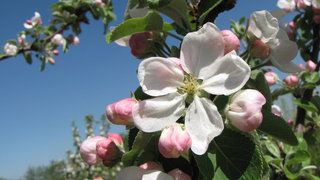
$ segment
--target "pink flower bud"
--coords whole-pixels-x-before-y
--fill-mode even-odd
[[[294,74],[291,74],[285,78],[285,82],[287,86],[292,87],[296,85],[296,83],[297,85],[299,81],[298,77]]]
[[[56,57],[57,56],[59,55],[59,51],[55,49],[54,51],[53,49],[53,53]]]
[[[56,64],[56,60],[54,58],[50,57],[47,58],[48,62],[52,65],[55,65]]]
[[[55,34],[52,39],[52,42],[57,45],[63,45],[65,42],[65,40],[61,34]]]
[[[175,179],[173,180],[191,180],[191,177],[187,174],[180,170],[181,169],[175,168],[177,169],[174,169],[167,173]]]
[[[158,170],[162,171],[162,169],[161,165],[158,164],[158,163],[151,161],[149,161],[145,163],[140,165],[139,167],[146,170]]]
[[[118,147],[123,147],[123,143],[122,138],[119,134],[115,133],[109,133],[107,137],[107,138],[112,140]]]
[[[295,0],[296,6],[300,9],[305,9],[309,4],[310,6],[310,1],[302,0]]]
[[[224,50],[224,54],[226,54],[232,51],[233,50],[235,50],[237,54],[239,52],[240,42],[238,38],[232,31],[228,30],[224,30],[222,31],[221,31],[224,41],[225,45]]]
[[[83,142],[82,143],[80,147],[80,154],[82,159],[87,163],[91,165],[95,165],[99,164],[102,160],[97,154],[96,145],[98,141],[103,140],[107,140],[107,138],[100,136],[96,136],[94,137],[89,137]]]
[[[304,69],[304,67],[300,62],[299,67],[302,69]]]
[[[262,60],[263,60],[269,57],[270,53],[270,49],[269,46],[262,41],[260,40],[256,40],[252,43],[251,48],[251,53],[252,57],[258,58]]]
[[[280,107],[276,105],[272,105],[272,113],[276,115],[277,116],[281,117],[282,115],[282,111]]]
[[[75,45],[79,45],[80,41],[78,36],[74,36],[76,37],[73,37],[72,44]]]
[[[275,84],[278,79],[278,75],[276,73],[272,72],[268,72],[264,74],[267,82],[269,86],[271,86]]]
[[[179,154],[184,152],[188,151],[191,146],[191,138],[187,131],[183,129],[181,124],[176,123],[163,130],[159,139],[159,141],[158,145],[159,151],[164,157],[169,158],[177,158],[181,155]]]
[[[292,20],[289,24],[289,27],[293,30],[295,30],[297,26],[297,24],[293,21]]]
[[[121,156],[120,150],[119,149],[116,145],[112,139],[106,138],[107,139],[100,140],[97,142],[96,147],[97,155],[103,160],[103,164],[108,167],[111,167],[118,162]]]
[[[134,34],[130,37],[129,41],[129,45],[131,48],[131,53],[135,56],[140,59],[144,57],[144,55],[148,54],[149,53],[151,44],[150,44],[149,40],[152,40],[153,36],[153,33],[151,32],[143,32],[145,33],[140,33]]]
[[[247,89],[245,90],[241,90],[234,94],[231,99],[231,103],[227,106],[226,113],[226,115],[231,122],[231,124],[240,130],[244,132],[248,132],[253,130],[259,127],[259,126],[262,122],[263,118],[261,111],[262,106],[266,103],[266,99],[265,98],[259,91],[251,89]]]
[[[26,20],[26,24],[31,25],[32,25],[32,21],[30,20]]]
[[[315,15],[313,18],[316,24],[320,24],[320,15]]]
[[[92,180],[103,180],[105,179],[98,177],[100,178],[95,178]]]
[[[291,120],[288,120],[288,123],[291,127],[293,124],[293,120],[289,119]]]
[[[312,60],[310,60],[306,62],[306,68],[308,72],[314,72],[317,66]]]
[[[94,2],[96,5],[105,6],[105,3],[100,0],[94,0]]]
[[[272,67],[268,67],[268,71],[272,71],[273,70]]]
[[[42,24],[42,20],[40,19],[38,19],[37,23],[40,24]]]
[[[127,98],[122,100],[107,106],[106,109],[106,113],[109,120],[111,122],[114,124],[123,125],[133,125],[132,110],[133,107],[136,103],[136,101],[131,98]]]

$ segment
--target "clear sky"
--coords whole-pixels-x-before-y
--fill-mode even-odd
[[[84,138],[84,116],[91,113],[97,120],[104,113],[106,105],[130,96],[130,91],[134,91],[138,85],[136,70],[140,61],[130,54],[130,48],[117,46],[114,42],[110,45],[105,42],[102,22],[96,21],[91,18],[90,25],[81,25],[83,34],[80,34],[80,44],[76,46],[70,46],[68,54],[61,53],[56,59],[56,64],[52,66],[48,64],[44,72],[39,72],[40,62],[36,57],[32,65],[26,64],[22,55],[9,59],[0,62],[0,160],[0,177],[11,179],[17,179],[22,176],[29,166],[48,165],[50,160],[58,160],[66,157],[66,150],[73,149],[72,144],[71,120],[74,118]],[[0,46],[4,45],[8,39],[16,39],[16,34],[24,29],[23,24],[26,19],[30,19],[36,10],[41,14],[44,25],[48,25],[52,11],[47,8],[59,0],[12,0],[10,1],[3,1],[0,7]],[[277,0],[260,0],[256,1],[240,0],[235,8],[218,16],[216,23],[220,29],[228,29],[230,25],[229,20],[233,19],[237,20],[243,16],[249,17],[252,12],[265,9],[271,11],[277,9],[276,4]],[[118,18],[110,24],[114,26],[121,23],[127,0],[113,0],[115,11]],[[112,126],[111,132],[124,132],[124,126]]]

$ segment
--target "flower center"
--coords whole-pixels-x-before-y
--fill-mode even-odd
[[[199,87],[202,82],[202,80],[200,80],[196,77],[192,77],[192,75],[186,74],[184,76],[184,86],[182,87],[178,87],[178,92],[181,94],[187,94],[186,102],[191,103],[193,101],[194,97],[194,95],[199,94],[199,93],[201,89]]]

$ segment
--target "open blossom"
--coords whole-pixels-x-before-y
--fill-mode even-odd
[[[277,74],[273,72],[268,72],[264,74],[264,75],[269,86],[271,86],[275,84],[278,79],[279,79]]]
[[[259,40],[268,46],[270,53],[270,58],[273,65],[283,72],[290,73],[294,73],[300,71],[298,66],[291,62],[296,56],[298,52],[298,48],[296,42],[290,41],[287,35],[283,30],[279,28],[278,20],[274,17],[267,11],[258,11],[253,13],[250,17],[246,32],[251,42],[254,42],[255,40]]]
[[[7,42],[3,48],[4,51],[6,55],[13,56],[15,56],[16,55],[18,51],[18,47],[12,44],[8,43]]]
[[[41,24],[41,17],[39,13],[37,12],[33,13],[35,14],[34,17],[31,18],[31,20],[27,20],[24,24],[24,26],[26,29],[30,29],[37,25],[37,24]]]
[[[139,167],[133,166],[128,166],[130,167],[126,167],[121,170],[116,177],[116,180],[174,180],[171,176],[165,173],[158,170],[147,170]]]
[[[55,34],[52,39],[51,39],[54,44],[59,45],[63,45],[67,42],[66,41],[62,35],[60,34]]]
[[[237,91],[242,88],[249,78],[251,70],[248,64],[233,51],[224,56],[224,41],[220,31],[213,23],[206,23],[200,30],[187,34],[182,42],[180,55],[181,67],[171,58],[153,57],[146,59],[140,63],[138,70],[138,78],[143,91],[150,96],[156,96],[156,98],[140,101],[134,105],[132,114],[135,126],[145,132],[155,132],[173,124],[184,114],[186,103],[190,104],[186,112],[185,119],[185,127],[190,136],[192,141],[191,150],[196,154],[201,155],[205,153],[211,140],[220,134],[224,127],[222,118],[213,102],[206,98],[209,94],[220,95],[229,95]]]
[[[287,86],[292,87],[296,85],[296,83],[297,85],[299,81],[298,77],[294,74],[291,74],[285,78],[285,82]]]
[[[296,5],[295,0],[278,0],[277,5],[277,6],[287,12],[292,12],[296,10]]]
[[[317,66],[312,60],[308,60],[306,64],[306,68],[308,72],[314,72]]]
[[[177,158],[181,155],[179,154],[182,153],[187,152],[190,148],[192,143],[191,140],[190,136],[187,131],[182,129],[183,128],[181,124],[176,123],[163,130],[159,139],[158,148],[159,146],[159,151],[164,157],[169,158]]]
[[[237,54],[239,52],[240,42],[238,38],[232,31],[228,30],[222,30],[221,32],[225,43],[224,54],[226,54],[232,51],[233,50],[235,50]]]
[[[73,45],[79,45],[80,41],[79,37],[78,36],[74,36],[76,37],[73,37],[72,42]]]
[[[226,115],[231,122],[232,126],[233,125],[240,130],[244,132],[248,132],[253,130],[259,127],[260,124],[262,123],[263,117],[261,110],[262,106],[266,103],[266,99],[265,98],[259,91],[251,89],[245,89],[247,90],[242,90],[238,92],[232,96],[230,104],[227,106],[226,111]]]
[[[115,103],[111,104],[106,107],[106,114],[108,118],[108,120],[114,124],[123,125],[131,125],[133,124],[132,111],[133,106],[136,104],[136,101],[131,98],[126,98]]]

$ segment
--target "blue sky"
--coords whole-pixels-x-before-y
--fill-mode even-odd
[[[29,166],[47,165],[50,160],[58,160],[66,157],[66,150],[73,149],[72,144],[71,120],[74,118],[84,138],[84,116],[91,113],[97,120],[104,113],[106,105],[130,96],[130,91],[134,91],[138,85],[136,70],[140,61],[130,54],[130,48],[118,46],[114,43],[108,45],[103,34],[103,23],[91,19],[90,25],[81,25],[83,34],[80,34],[80,44],[76,46],[70,46],[68,54],[60,53],[54,66],[48,65],[43,73],[39,71],[40,63],[35,57],[33,65],[27,65],[21,55],[0,62],[0,135],[1,139],[0,168],[0,177],[11,179],[17,179],[22,176]],[[26,19],[30,19],[36,10],[41,14],[43,23],[47,25],[53,11],[48,10],[49,5],[57,2],[57,0],[16,0],[14,1],[4,1],[0,7],[0,21],[2,25],[0,29],[0,46],[4,45],[8,39],[16,39],[16,34],[24,29],[23,24]],[[236,8],[219,15],[216,22],[220,29],[228,29],[230,25],[229,20],[233,19],[237,20],[242,16],[249,17],[253,11],[266,9],[270,11],[277,9],[275,0],[270,1],[262,0],[252,2],[248,0],[238,1]],[[114,0],[115,12],[118,18],[110,24],[117,25],[121,22],[127,1],[123,0]],[[111,132],[124,132],[124,126],[112,126]]]

